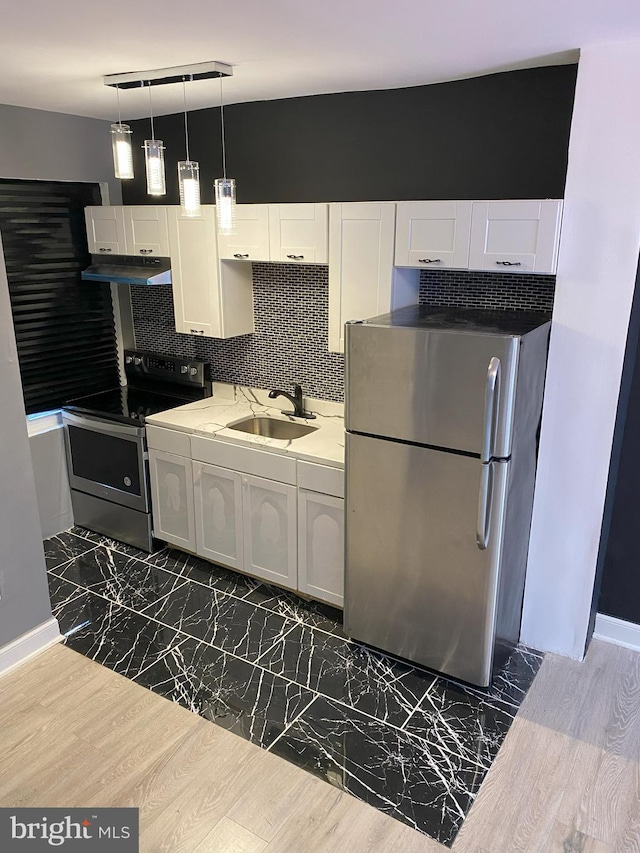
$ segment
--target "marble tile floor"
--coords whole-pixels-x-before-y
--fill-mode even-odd
[[[541,663],[542,656],[529,648],[518,648],[488,690],[472,688],[385,655],[350,640],[344,635],[340,611],[299,597],[168,547],[150,555],[78,527],[44,542],[53,610],[68,646],[161,695],[279,755],[444,844],[451,845]]]

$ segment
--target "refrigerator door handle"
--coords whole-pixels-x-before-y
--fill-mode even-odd
[[[488,464],[493,454],[493,447],[495,434],[496,403],[499,398],[501,367],[500,359],[496,357],[492,357],[488,367],[485,391],[485,407],[484,428],[481,451],[481,461]]]
[[[493,462],[481,465],[481,477],[479,497],[476,537],[477,546],[481,550],[486,550],[488,546],[489,542],[491,523],[492,497],[493,489]]]

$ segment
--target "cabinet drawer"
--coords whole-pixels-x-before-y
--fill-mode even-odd
[[[186,457],[190,457],[190,434],[154,426],[147,426],[146,432],[148,448],[163,451],[177,455]]]
[[[340,498],[344,497],[344,469],[300,461],[297,464],[298,484],[299,488],[329,495]]]
[[[214,465],[292,485],[296,485],[296,460],[280,454],[240,446],[227,442],[196,436],[191,436],[191,455],[194,460]]]

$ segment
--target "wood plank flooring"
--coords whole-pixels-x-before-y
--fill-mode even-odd
[[[142,853],[433,853],[448,849],[319,779],[60,645],[0,679],[0,806],[139,806]],[[548,655],[453,845],[453,853],[516,853],[526,851],[560,853],[640,853],[640,654],[595,641],[584,663]]]

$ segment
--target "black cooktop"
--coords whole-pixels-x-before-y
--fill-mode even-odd
[[[69,401],[64,407],[67,411],[104,417],[108,419],[131,424],[144,425],[147,416],[180,406],[193,401],[194,397],[181,397],[129,386],[120,386],[118,388]]]

